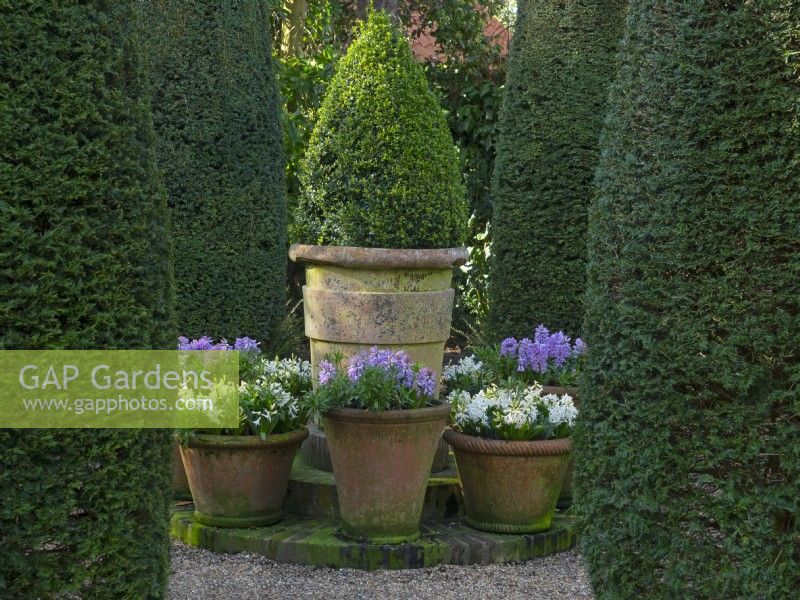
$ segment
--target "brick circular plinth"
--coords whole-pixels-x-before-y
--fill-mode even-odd
[[[464,521],[463,500],[452,455],[447,469],[430,477],[423,509],[422,537],[412,542],[395,545],[381,545],[352,541],[341,535],[338,517],[338,501],[333,473],[310,467],[299,455],[295,461],[286,497],[283,506],[284,518],[272,526],[235,529],[210,526],[198,522],[193,516],[194,506],[186,501],[177,505],[172,513],[171,536],[190,545],[218,552],[243,552],[260,554],[278,562],[371,570],[417,568],[448,564],[486,564],[524,560],[570,549],[576,541],[572,517],[557,513],[550,530],[535,534],[503,534],[482,532],[468,527]]]
[[[280,523],[264,528],[232,529],[217,528],[195,523],[190,505],[175,510],[172,517],[171,536],[188,544],[218,552],[259,554],[276,561],[285,563],[371,570],[433,567],[442,564],[489,564],[525,560],[571,549],[576,540],[571,516],[557,515],[550,530],[536,534],[497,534],[480,532],[470,528],[459,520],[422,523],[422,537],[413,542],[395,545],[376,545],[351,541],[340,535],[338,522],[331,519],[315,519],[288,514]]]

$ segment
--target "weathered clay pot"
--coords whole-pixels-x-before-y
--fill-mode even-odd
[[[569,438],[541,441],[509,441],[491,440],[462,434],[447,428],[443,437],[453,448],[464,497],[467,524],[478,530],[502,533],[530,533],[544,531],[550,528],[561,486],[569,461],[571,442]]]
[[[327,438],[324,431],[314,423],[308,422],[309,436],[303,444],[301,450],[304,460],[309,466],[332,473],[333,469]],[[450,448],[442,439],[436,449],[431,469],[431,473],[437,473],[450,467]]]
[[[265,442],[257,436],[228,436],[201,434],[190,437],[186,446],[180,447],[195,507],[195,518],[199,523],[220,527],[245,527],[270,525],[280,520],[282,516],[281,506],[286,492],[295,453],[309,432],[304,428],[292,432],[270,436]]]
[[[448,403],[419,409],[375,412],[358,409],[333,409],[323,414],[323,423],[328,437],[344,534],[354,539],[376,543],[399,543],[415,539],[420,535],[419,526],[428,478],[435,451],[445,427],[450,408]]]
[[[450,335],[454,291],[451,287],[453,268],[465,263],[468,257],[467,248],[431,249],[394,249],[324,246],[293,244],[289,251],[290,260],[306,265],[306,284],[303,288],[305,332],[310,341],[313,385],[318,384],[318,363],[328,355],[339,352],[346,357],[373,346],[406,352],[412,360],[441,374],[444,346]],[[303,446],[303,457],[310,466],[325,470],[331,469],[324,432]],[[433,472],[447,468],[448,449],[442,442],[432,468]]]
[[[180,451],[180,446],[176,438],[173,444],[174,455],[173,470],[173,495],[175,499],[182,500],[191,499],[191,494],[186,473]]]
[[[559,508],[565,508],[571,505],[572,501],[572,482],[574,470],[574,453],[571,453],[569,463],[562,487],[558,502]],[[543,394],[556,394],[560,396],[566,394],[570,395],[573,399],[576,408],[580,409],[579,402],[579,389],[575,387],[549,386],[543,386]]]
[[[306,284],[303,288],[305,331],[310,340],[313,380],[316,385],[319,363],[325,356],[340,351],[346,357],[373,346],[406,351],[412,360],[441,374],[444,346],[449,337],[454,295],[451,285],[453,268],[466,262],[468,255],[466,248],[434,249],[392,249],[303,245],[293,244],[289,252],[290,260],[306,264]]]

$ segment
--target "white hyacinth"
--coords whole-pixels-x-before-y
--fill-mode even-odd
[[[556,425],[565,423],[571,427],[574,426],[575,420],[578,412],[570,395],[565,394],[560,397],[554,394],[550,394],[541,398],[549,410],[549,420]]]
[[[473,435],[506,439],[540,439],[554,435],[559,436],[569,435],[569,431],[574,425],[577,412],[571,397],[567,394],[560,396],[554,394],[542,395],[543,387],[537,383],[527,386],[498,387],[494,385],[472,394],[464,390],[453,390],[447,398],[453,406],[452,414],[455,427],[463,432]]]
[[[464,357],[457,363],[445,367],[443,371],[443,377],[446,382],[454,381],[458,376],[473,376],[480,372],[483,366],[482,362],[477,360],[472,356]]]
[[[272,360],[262,360],[260,366],[260,376],[253,382],[242,382],[240,386],[240,427],[247,428],[263,437],[271,432],[292,430],[302,425],[302,420],[304,416],[303,395],[311,386],[311,368],[309,362],[296,358],[285,358]],[[242,402],[248,410],[242,409]]]

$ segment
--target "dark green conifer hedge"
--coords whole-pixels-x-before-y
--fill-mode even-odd
[[[279,97],[272,67],[268,0],[244,0],[240,2],[196,2],[188,0],[167,0],[142,3],[142,32],[147,52],[152,88],[153,117],[158,143],[158,161],[167,188],[176,249],[175,268],[178,326],[183,335],[233,339],[244,334],[267,342],[285,311],[286,260],[286,199]]]
[[[345,56],[340,62],[323,101],[302,169],[301,180],[303,186],[297,215],[298,239],[307,243],[348,246],[410,248],[439,248],[460,246],[465,240],[468,214],[458,155],[441,108],[428,86],[422,67],[415,63],[408,42],[384,12],[372,12]]]
[[[598,157],[598,141],[607,102],[608,86],[616,70],[615,54],[622,29],[626,0],[524,0],[519,3],[519,16],[512,44],[503,110],[501,114],[493,185],[492,252],[490,259],[489,302],[489,328],[495,337],[530,335],[538,323],[576,335],[580,333],[583,310],[582,297],[585,285],[586,212],[591,196],[591,184]]]
[[[140,57],[134,42],[133,1],[83,4],[36,0],[0,6],[0,293],[0,349],[174,348],[176,332],[172,325],[171,256],[166,198],[156,176],[153,134]],[[161,430],[0,430],[0,598],[162,598],[168,573],[168,514],[171,481],[169,432]]]
[[[749,2],[632,0],[617,81],[613,86],[597,178],[598,194],[590,209],[586,337],[590,356],[583,386],[575,486],[583,549],[598,598],[793,598],[800,588],[800,192],[800,132],[798,114],[800,59],[800,5],[779,0],[754,0]]]

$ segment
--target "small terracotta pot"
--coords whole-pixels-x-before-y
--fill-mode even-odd
[[[420,536],[419,526],[428,478],[436,449],[447,421],[450,405],[446,403],[432,407],[417,409],[376,412],[346,408],[327,411],[323,416],[323,423],[327,434],[333,466],[344,535],[360,541],[390,544],[413,540]]]
[[[569,461],[571,442],[569,438],[540,441],[509,441],[491,440],[462,434],[447,428],[443,437],[453,448],[464,498],[467,524],[478,530],[502,533],[532,533],[550,529],[559,494]]]
[[[571,453],[569,463],[562,487],[558,502],[559,507],[567,507],[571,505],[572,501],[572,482],[574,470],[574,453]],[[580,409],[579,402],[579,389],[575,387],[551,386],[543,386],[543,394],[555,394],[560,396],[566,394],[570,395],[573,399],[576,408]]]
[[[180,445],[176,437],[173,446],[174,453],[173,474],[173,497],[179,500],[191,500],[191,494],[185,469],[183,464],[183,460],[180,451]]]
[[[199,523],[220,527],[245,527],[270,525],[280,520],[282,516],[281,508],[288,484],[294,457],[298,448],[309,432],[303,428],[292,432],[270,436],[265,442],[257,436],[229,436],[198,434],[191,437],[181,451],[195,507],[195,518]]]

